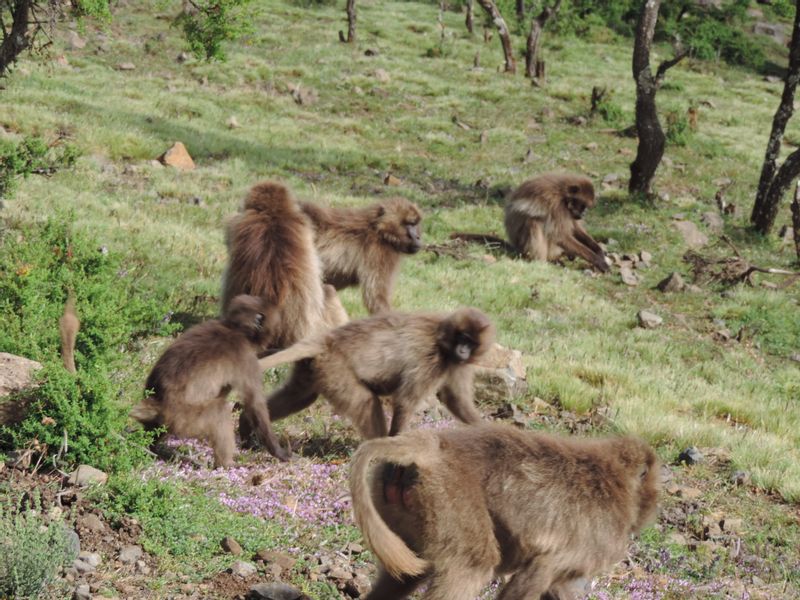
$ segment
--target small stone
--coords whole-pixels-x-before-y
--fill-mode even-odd
[[[99,554],[87,551],[83,551],[79,553],[79,559],[91,566],[96,567],[101,564],[102,560]]]
[[[91,595],[90,586],[87,584],[83,584],[76,587],[73,594],[73,600],[91,600]]]
[[[290,87],[291,92],[290,93],[296,104],[301,105],[310,106],[317,102],[318,98],[317,92],[312,88],[303,88],[299,85]]]
[[[235,556],[239,556],[244,552],[241,546],[233,537],[227,536],[220,543],[223,550]]]
[[[296,564],[296,560],[290,556],[278,552],[262,549],[255,554],[255,560],[277,565],[284,570],[290,570]]]
[[[117,70],[124,71],[128,71],[135,70],[136,67],[135,67],[134,63],[130,62],[124,62],[117,65]]]
[[[82,49],[86,46],[86,42],[77,32],[73,31],[69,31],[68,36],[68,40],[67,44],[69,49],[72,50]]]
[[[696,225],[692,222],[679,220],[672,223],[682,236],[689,247],[693,249],[698,249],[708,244],[709,240],[708,236],[700,231]]]
[[[380,55],[379,54],[379,50],[377,49],[371,48],[367,48],[364,52],[365,56],[371,57]]]
[[[721,216],[717,212],[709,211],[704,213],[701,217],[701,222],[707,226],[709,230],[715,233],[721,233],[724,227],[724,222]]]
[[[247,595],[247,600],[312,600],[301,591],[289,585],[279,582],[273,583],[264,583],[255,585],[251,587]]]
[[[691,284],[686,287],[686,291],[693,293],[702,293],[703,289],[699,286],[695,284]]]
[[[375,79],[381,83],[390,83],[391,79],[387,71],[383,69],[376,69],[374,73]]]
[[[230,569],[231,573],[235,576],[246,578],[257,573],[257,567],[251,563],[245,561],[237,560],[232,564]]]
[[[533,151],[529,148],[526,153],[525,157],[523,159],[523,163],[528,163],[533,162],[536,158],[536,157]]]
[[[734,533],[740,533],[744,531],[744,523],[743,519],[739,518],[727,518],[722,521],[721,527],[724,531]]]
[[[795,362],[800,363],[800,353],[797,353],[793,354],[789,357],[790,359],[791,360]]]
[[[697,464],[704,460],[704,456],[697,447],[689,447],[680,453],[677,459],[679,463],[683,463],[688,465]]]
[[[149,162],[150,166],[154,168],[159,169],[163,168],[164,166],[161,162],[155,159],[154,159]]]
[[[399,186],[402,184],[402,180],[395,176],[391,174],[387,174],[384,179],[383,183],[388,186]]]
[[[105,484],[109,476],[104,472],[88,465],[81,465],[69,475],[68,482],[71,485],[76,485],[82,487],[92,484],[96,484],[100,485]]]
[[[479,140],[479,144],[484,144],[488,142],[488,138],[489,138],[488,132],[485,130],[480,133]]]
[[[584,149],[591,151],[593,151],[597,150],[598,146],[599,145],[595,142],[590,142],[584,145]]]
[[[141,547],[137,545],[131,545],[123,547],[119,552],[118,560],[124,564],[135,564],[138,559],[142,556],[143,552]]]
[[[81,551],[80,538],[76,531],[70,528],[65,528],[65,537],[67,541],[67,546],[70,551],[72,555],[78,555]]]
[[[72,565],[75,570],[80,574],[85,574],[90,573],[94,571],[96,567],[93,566],[80,559],[75,559]]]
[[[105,526],[99,517],[94,514],[90,513],[84,515],[78,520],[78,524],[80,528],[90,530],[90,531],[101,532],[105,530]]]
[[[698,488],[688,487],[681,487],[676,495],[685,500],[692,501],[699,499],[702,495],[702,491]]]
[[[620,178],[619,174],[611,173],[604,176],[602,180],[602,184],[609,186],[618,182]]]
[[[230,116],[226,122],[226,126],[230,129],[235,129],[240,127],[240,125],[236,117],[234,116]]]
[[[190,57],[188,53],[186,52],[181,52],[176,56],[176,61],[179,63],[183,63],[187,61]]]
[[[178,141],[173,144],[170,148],[161,155],[158,159],[163,164],[177,169],[186,171],[195,169],[195,165],[184,144]]]
[[[784,224],[780,229],[778,233],[778,237],[785,242],[790,242],[794,241],[794,232],[792,228]]]
[[[620,270],[619,270],[622,282],[629,286],[637,286],[640,282],[638,275],[632,271],[630,267],[626,265],[620,267]]]
[[[347,550],[353,554],[359,554],[363,552],[364,550],[363,546],[357,543],[353,542],[352,542],[347,545]]]
[[[659,327],[663,322],[663,318],[656,314],[650,311],[642,310],[637,315],[639,326],[645,329],[653,329]]]
[[[355,577],[347,581],[344,586],[344,592],[352,598],[359,598],[365,595],[370,589],[370,581],[368,577],[364,575],[358,575]]]
[[[639,260],[644,266],[649,267],[651,262],[653,258],[652,254],[647,251],[641,251],[639,254]]]
[[[673,272],[667,277],[658,283],[656,287],[659,290],[666,293],[673,292],[679,292],[685,289],[686,285],[681,275],[677,272]]]
[[[493,264],[497,262],[497,258],[490,254],[486,254],[481,257],[481,260],[486,264]]]
[[[740,486],[748,484],[750,481],[750,476],[748,472],[742,470],[738,470],[731,476],[731,480],[735,485]]]
[[[352,573],[351,571],[341,567],[334,567],[329,571],[327,575],[329,579],[336,579],[344,581],[347,580],[352,579]]]

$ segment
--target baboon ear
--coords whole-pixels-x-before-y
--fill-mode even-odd
[[[579,192],[579,186],[575,185],[572,185],[568,186],[568,193],[571,194],[578,194]]]

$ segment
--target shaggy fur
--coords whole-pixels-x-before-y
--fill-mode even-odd
[[[595,195],[593,185],[587,177],[575,174],[561,174],[551,173],[526,181],[511,193],[505,203],[505,227],[509,242],[493,236],[481,234],[453,233],[450,238],[499,244],[506,249],[510,249],[529,260],[555,261],[564,253],[570,256],[579,256],[603,272],[609,271],[602,249],[584,228],[582,220],[584,212],[595,205]]]
[[[324,281],[338,289],[361,284],[363,302],[371,315],[391,310],[391,294],[403,254],[414,254],[421,248],[420,211],[413,203],[401,198],[395,198],[376,203],[364,208],[331,208],[307,202],[301,202],[301,209],[309,217],[314,229],[314,243],[322,263]]]
[[[264,337],[264,348],[283,348],[317,331],[325,321],[325,294],[322,287],[322,275],[319,260],[314,249],[312,229],[309,222],[286,187],[278,183],[267,181],[253,187],[245,200],[242,212],[231,220],[227,229],[226,241],[229,253],[229,261],[223,283],[222,312],[226,312],[233,297],[239,294],[248,294],[264,298],[268,312],[275,313],[274,330]]]
[[[273,315],[265,316],[263,299],[254,296],[240,295],[231,300],[225,318],[196,325],[183,334],[166,350],[153,367],[145,386],[152,394],[132,409],[131,415],[148,428],[166,427],[167,431],[178,436],[196,437],[208,441],[213,448],[215,466],[232,467],[235,450],[234,428],[231,418],[231,405],[226,401],[230,390],[236,392],[251,422],[255,423],[262,442],[273,455],[282,460],[288,460],[290,454],[280,446],[272,429],[262,390],[262,372],[258,366],[257,350],[263,345],[263,339],[275,325]]]
[[[281,352],[260,360],[263,369],[298,360],[288,382],[268,398],[269,414],[277,420],[309,406],[322,393],[338,413],[348,417],[366,439],[387,435],[386,422],[379,396],[389,396],[394,411],[388,435],[393,435],[405,429],[411,417],[428,395],[436,393],[454,416],[466,423],[475,424],[482,418],[472,401],[473,362],[491,348],[494,338],[494,327],[486,316],[475,308],[463,308],[450,314],[415,314],[389,313],[350,323],[322,335],[301,342]]]
[[[630,537],[655,517],[660,476],[658,459],[650,447],[637,438],[579,439],[520,430],[509,425],[483,425],[461,429],[411,432],[398,437],[364,442],[352,458],[350,485],[355,517],[365,540],[384,566],[367,600],[401,600],[426,580],[429,584],[426,600],[450,600],[474,598],[495,575],[512,574],[497,598],[504,600],[574,598],[570,583],[603,571],[625,556]],[[401,502],[386,493],[385,472],[387,463],[415,470]]]

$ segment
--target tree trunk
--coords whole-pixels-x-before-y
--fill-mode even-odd
[[[491,17],[500,37],[505,59],[505,67],[503,71],[514,74],[516,71],[516,63],[513,54],[513,50],[507,25],[493,0],[477,0],[480,5]]]
[[[474,34],[474,21],[473,0],[467,0],[466,5],[466,13],[465,22],[466,28],[470,34]]]
[[[781,147],[781,142],[787,124],[793,113],[793,106],[796,88],[800,79],[800,0],[797,4],[792,37],[790,44],[789,66],[780,104],[774,116],[758,186],[756,197],[750,219],[755,228],[763,234],[767,234],[773,226],[781,196],[776,197],[770,193],[777,170],[777,160]],[[776,203],[773,207],[772,202]]]
[[[796,150],[789,155],[777,171],[771,182],[764,199],[764,205],[765,209],[762,215],[769,227],[766,231],[762,231],[757,225],[757,230],[764,234],[768,233],[774,223],[780,202],[784,196],[786,191],[800,174],[800,150]]]
[[[348,21],[348,31],[346,39],[343,32],[339,30],[339,38],[341,42],[351,43],[355,43],[356,39],[356,21],[357,17],[356,12],[356,5],[355,0],[347,0],[346,9]]]
[[[798,183],[798,187],[796,189],[795,196],[791,206],[793,233],[794,244],[799,265],[800,263],[800,196],[799,198],[800,190],[800,183]]]
[[[658,118],[655,99],[657,91],[667,70],[678,63],[688,54],[684,51],[679,53],[674,57],[660,64],[654,77],[650,68],[650,52],[661,0],[645,0],[636,29],[632,65],[632,72],[636,87],[636,106],[635,111],[638,145],[636,158],[630,165],[631,177],[629,184],[629,193],[649,193],[656,170],[663,156],[665,143],[665,136]]]
[[[517,18],[520,23],[521,24],[525,17],[525,0],[516,0],[516,12]]]
[[[21,53],[30,47],[31,39],[31,34],[29,30],[32,0],[10,0],[12,21],[10,30],[2,30],[3,39],[0,45],[0,76],[3,76]]]
[[[535,78],[535,68],[540,42],[541,35],[548,20],[556,15],[559,11],[562,0],[557,0],[552,7],[545,6],[539,15],[532,19],[530,31],[527,40],[525,60],[526,58],[526,77],[531,78]]]

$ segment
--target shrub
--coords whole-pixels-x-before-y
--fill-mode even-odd
[[[0,231],[0,311],[4,320],[0,335],[0,351],[21,355],[42,362],[45,367],[37,375],[39,385],[7,401],[22,402],[27,408],[26,419],[12,427],[0,427],[0,444],[6,447],[33,447],[52,458],[61,448],[60,459],[76,463],[85,462],[106,470],[128,469],[145,458],[149,435],[143,432],[125,433],[126,412],[117,400],[120,391],[113,375],[126,355],[120,352],[133,336],[159,331],[166,334],[173,326],[164,325],[161,318],[167,311],[153,294],[147,294],[128,272],[118,256],[101,248],[85,235],[72,231],[67,217],[60,215],[51,220],[28,228]],[[59,359],[58,319],[63,310],[66,291],[75,290],[81,325],[76,347],[77,375],[66,373]]]
[[[192,4],[196,10],[183,12],[177,17],[175,24],[182,29],[191,50],[196,56],[208,60],[214,59],[225,60],[223,42],[235,40],[245,33],[252,31],[251,20],[252,15],[245,10],[251,0],[199,0]]]
[[[666,133],[666,140],[668,144],[679,146],[685,146],[691,138],[692,133],[687,115],[685,111],[671,111],[666,114],[666,122],[667,126]]]
[[[61,569],[71,563],[77,555],[77,549],[72,544],[67,535],[67,530],[63,523],[55,519],[45,520],[41,514],[38,500],[33,503],[35,507],[17,511],[7,496],[0,504],[0,598],[31,599],[38,598],[42,591],[53,582]]]
[[[76,147],[68,144],[49,146],[41,137],[27,137],[17,142],[7,139],[0,139],[0,198],[5,197],[13,193],[18,177],[26,177],[32,173],[41,173],[50,174],[61,168],[67,168],[73,165],[79,154]]]

